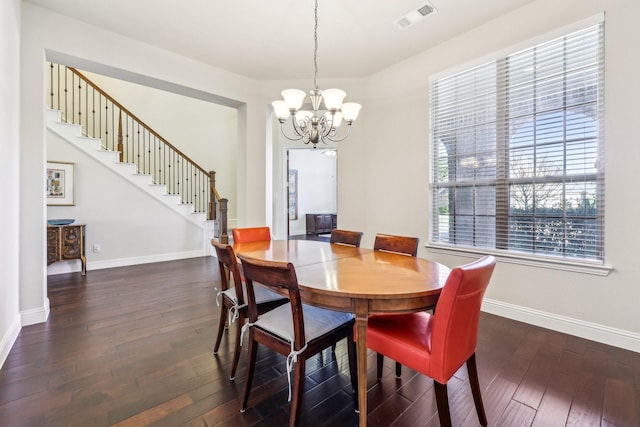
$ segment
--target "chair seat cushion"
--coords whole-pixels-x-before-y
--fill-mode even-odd
[[[429,375],[431,355],[431,326],[432,315],[425,312],[406,314],[378,314],[369,316],[367,327],[367,347],[408,367],[424,374]]]
[[[256,284],[254,287],[255,298],[258,305],[274,301],[283,300],[287,298],[263,286]],[[222,292],[222,294],[226,296],[230,299],[237,305],[237,300],[235,287],[232,287]],[[243,288],[246,301],[246,286],[243,282]]]
[[[324,309],[303,304],[303,309],[305,336],[305,341],[308,343],[320,337],[345,324],[353,322],[353,314]],[[291,304],[287,303],[280,306],[258,317],[254,325],[272,333],[280,337],[289,342],[294,342],[294,334]]]

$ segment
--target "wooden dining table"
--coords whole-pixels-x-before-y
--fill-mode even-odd
[[[300,240],[274,240],[268,241],[233,244],[236,254],[270,261],[291,262],[295,268],[303,302],[316,306],[355,314],[357,350],[357,364],[359,411],[359,426],[367,426],[367,350],[366,339],[367,317],[373,313],[399,313],[420,311],[434,306],[450,271],[447,266],[428,260],[399,254],[316,241]]]

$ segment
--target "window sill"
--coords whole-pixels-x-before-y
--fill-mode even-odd
[[[461,248],[430,243],[424,246],[430,252],[448,255],[464,256],[468,257],[473,256],[480,256],[489,254],[495,256],[498,261],[503,262],[520,265],[559,270],[601,276],[608,276],[614,267],[594,262],[592,263],[588,262],[570,261],[562,259],[555,259],[543,258],[487,249],[475,249]]]

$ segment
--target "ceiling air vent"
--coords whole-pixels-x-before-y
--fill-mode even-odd
[[[393,22],[401,31],[413,25],[428,15],[436,11],[435,7],[431,3],[427,3],[415,9],[411,10],[402,17],[398,19]]]
[[[409,26],[412,25],[412,22],[408,19],[406,17],[402,17],[395,22],[395,25],[399,27],[400,29],[404,29]]]
[[[423,17],[428,15],[434,11],[434,7],[429,4],[425,4],[425,5],[419,8],[418,11]]]

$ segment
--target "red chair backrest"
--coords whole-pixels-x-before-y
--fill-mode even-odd
[[[476,261],[453,269],[450,274],[444,286],[435,309],[431,333],[431,377],[437,381],[445,384],[451,377],[467,360],[475,351],[477,342],[478,326],[482,300],[490,280],[496,261],[493,256],[485,256]]]
[[[243,243],[259,241],[271,241],[270,228],[265,226],[265,227],[238,228],[234,228],[232,231],[234,243]]]

